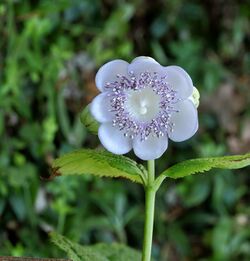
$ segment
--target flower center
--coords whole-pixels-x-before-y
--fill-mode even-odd
[[[131,90],[127,91],[126,96],[126,100],[124,103],[124,107],[128,112],[131,116],[134,119],[141,122],[149,122],[155,118],[159,112],[160,110],[160,96],[155,93],[150,87],[145,87],[144,89],[136,90]]]
[[[150,134],[152,134],[158,137],[163,136],[167,136],[169,132],[173,130],[173,124],[170,122],[171,114],[176,111],[174,108],[174,104],[179,100],[177,97],[177,92],[170,87],[167,81],[167,76],[159,76],[157,72],[152,73],[146,72],[142,73],[136,78],[132,72],[128,76],[117,75],[117,81],[106,83],[107,92],[109,91],[111,110],[114,114],[113,125],[118,127],[123,132],[125,136],[129,136],[132,138],[139,136],[142,141],[147,139]]]

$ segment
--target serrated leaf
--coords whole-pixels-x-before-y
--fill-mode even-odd
[[[134,161],[124,156],[119,155],[115,155],[106,151],[102,150],[101,151],[86,149],[82,149],[77,151],[71,152],[64,155],[55,160],[52,165],[53,176],[67,175],[80,174],[90,174],[101,177],[111,177],[113,178],[122,177],[138,183],[143,183],[142,181],[143,173],[147,172],[143,166],[138,164]]]
[[[208,171],[214,168],[223,169],[237,169],[245,167],[249,165],[250,165],[250,153],[247,154],[243,155],[226,156],[222,157],[201,158],[188,160],[187,160],[172,166],[162,173],[159,177],[159,179],[163,179],[164,177],[175,178],[173,179],[180,178],[194,174],[201,173],[207,171]]]
[[[95,245],[87,246],[82,246],[78,244],[71,241],[65,237],[55,233],[50,234],[52,240],[58,247],[67,253],[68,257],[74,261],[119,261],[129,261],[127,260],[140,261],[141,259],[141,254],[137,251],[131,248],[121,244],[115,243],[110,244],[100,243]]]
[[[83,110],[80,115],[80,119],[82,123],[87,129],[90,132],[96,135],[98,133],[99,123],[95,120],[91,114],[89,109],[89,105],[83,109]]]
[[[93,261],[91,260],[100,261],[109,261],[108,259],[92,250],[91,247],[84,247],[78,244],[71,241],[65,237],[61,235],[55,233],[51,233],[50,235],[52,242],[58,246],[59,248],[67,253],[68,257],[74,261]]]

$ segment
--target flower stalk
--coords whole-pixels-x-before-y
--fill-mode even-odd
[[[154,160],[149,160],[148,163],[148,177],[147,183],[145,187],[145,218],[144,233],[143,250],[142,257],[142,261],[150,261],[151,259],[152,240],[153,236],[154,216],[155,201],[156,191],[154,184],[155,178],[155,165]]]

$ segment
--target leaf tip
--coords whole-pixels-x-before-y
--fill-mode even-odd
[[[55,177],[60,176],[62,175],[60,171],[59,172],[60,167],[52,167],[54,166],[50,167],[50,175],[48,177],[40,176],[41,179],[46,181],[50,181],[54,179]]]

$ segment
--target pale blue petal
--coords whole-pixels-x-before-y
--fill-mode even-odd
[[[151,57],[141,56],[136,58],[135,58],[128,67],[128,73],[133,72],[134,75],[138,77],[141,73],[150,72],[150,73],[159,72],[161,69],[162,71],[162,66],[152,58]]]
[[[165,151],[167,150],[168,144],[168,139],[166,136],[160,137],[150,135],[147,140],[143,141],[141,141],[140,137],[138,137],[134,138],[133,143],[133,148],[135,155],[139,158],[143,160],[151,160],[156,159],[162,156]]]
[[[178,98],[182,99],[186,99],[192,95],[193,91],[193,84],[192,80],[188,74],[185,70],[178,66],[167,66],[166,68],[165,66],[162,74],[166,75],[167,77],[166,79],[170,86],[173,90],[177,91]]]
[[[174,125],[173,128],[173,132],[169,132],[169,138],[174,141],[179,142],[186,140],[190,138],[195,134],[198,129],[198,117],[197,110],[193,103],[189,100],[185,100],[180,102],[175,105],[175,109],[179,111],[177,112],[173,112],[172,116],[171,117],[171,121]]]
[[[104,88],[105,84],[109,82],[112,82],[117,81],[117,74],[124,75],[122,76],[127,76],[128,66],[129,65],[126,61],[118,59],[109,62],[105,64],[101,67],[100,68],[97,73],[96,76],[95,80],[97,88],[101,91],[105,91]]]
[[[116,127],[115,127],[110,123],[103,123],[99,128],[98,132],[98,136],[103,146],[109,151],[115,154],[125,154],[129,152],[132,148],[132,143],[131,138],[127,137],[125,137],[122,131],[121,131]]]
[[[114,115],[111,111],[112,109],[110,105],[110,96],[109,98],[107,91],[96,96],[93,100],[90,105],[90,111],[93,117],[98,121],[102,123],[105,122],[111,122],[114,117]]]

